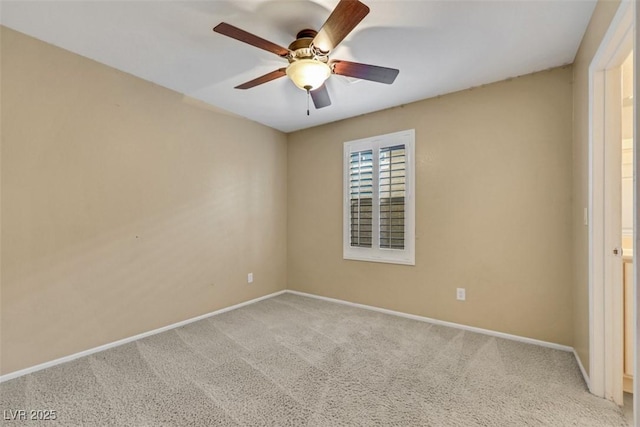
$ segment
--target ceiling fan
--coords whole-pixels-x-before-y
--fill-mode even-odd
[[[271,72],[235,87],[237,89],[248,89],[287,75],[296,86],[310,94],[317,109],[331,105],[329,94],[324,84],[331,74],[335,74],[387,84],[392,84],[400,71],[395,69],[340,60],[330,60],[329,54],[362,20],[369,12],[369,7],[356,0],[340,0],[338,4],[319,31],[304,29],[298,32],[296,39],[287,48],[283,47],[224,22],[217,25],[213,30],[216,32],[273,53],[289,61],[289,65]]]

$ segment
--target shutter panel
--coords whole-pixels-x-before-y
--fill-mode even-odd
[[[384,147],[380,149],[379,160],[379,200],[380,248],[397,249],[405,249],[405,216],[406,160],[404,144],[390,147]]]
[[[373,154],[372,150],[366,150],[364,151],[352,152],[350,155],[349,176],[350,206],[350,246],[372,248],[373,180]]]

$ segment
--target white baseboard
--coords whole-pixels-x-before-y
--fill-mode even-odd
[[[464,330],[492,336],[550,348],[570,352],[575,351],[572,347],[555,343],[515,335],[464,325],[401,312],[352,302],[332,298],[291,290],[286,290],[285,292],[297,295],[309,297],[332,302],[387,314],[425,322],[440,325]]]
[[[584,380],[586,384],[589,391],[591,391],[590,380],[582,363],[580,358],[575,349],[573,349],[573,353],[582,374]]]
[[[209,317],[230,311],[270,298],[280,295],[287,291],[283,290],[260,297],[192,318],[169,325],[150,331],[99,346],[70,355],[37,365],[0,376],[0,383],[28,374],[86,356],[131,342],[192,323]]]

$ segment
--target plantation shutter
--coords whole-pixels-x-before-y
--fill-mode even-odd
[[[350,245],[353,247],[372,247],[372,225],[373,203],[373,154],[372,150],[352,152],[350,156],[349,173],[350,205]]]
[[[404,249],[405,245],[405,200],[406,178],[406,158],[404,145],[381,148],[379,156],[379,224],[380,248],[399,249]]]
[[[410,130],[345,142],[343,155],[343,259],[415,265],[415,172],[415,130]]]

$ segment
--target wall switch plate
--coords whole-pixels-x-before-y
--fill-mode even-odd
[[[588,224],[588,208],[585,207],[583,211],[583,222],[586,227]]]
[[[248,273],[247,278],[247,283],[253,283],[253,273]]]
[[[464,301],[466,298],[466,293],[465,288],[457,288],[456,295],[457,300]]]

